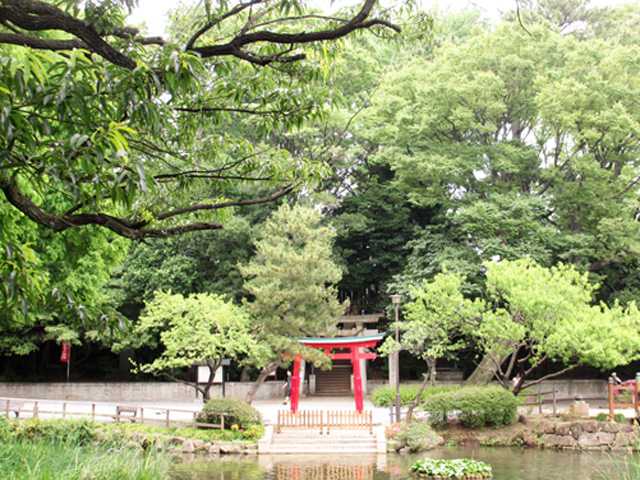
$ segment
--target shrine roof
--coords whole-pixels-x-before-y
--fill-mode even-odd
[[[385,334],[376,334],[378,335],[362,336],[338,337],[328,338],[324,337],[310,338],[300,338],[299,342],[303,344],[322,345],[336,345],[355,344],[377,342],[382,340],[385,336]]]

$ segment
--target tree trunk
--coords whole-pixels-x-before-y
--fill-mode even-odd
[[[278,368],[279,364],[278,362],[272,362],[263,368],[260,373],[257,379],[251,387],[246,396],[245,399],[246,402],[251,404],[254,400],[256,394],[259,388],[264,382],[271,373],[272,373]]]
[[[243,367],[241,372],[240,379],[241,382],[249,382],[250,380],[250,368],[246,366],[244,367]]]
[[[498,371],[498,366],[493,358],[496,356],[495,351],[491,351],[486,353],[474,371],[464,384],[469,385],[486,385],[494,379]],[[500,363],[504,362],[506,357],[501,357]]]
[[[436,358],[428,358],[426,361],[428,369],[427,373],[423,374],[423,381],[417,393],[415,398],[409,406],[406,415],[406,423],[411,423],[413,417],[413,413],[415,409],[420,402],[422,394],[428,385],[435,386],[436,374]]]

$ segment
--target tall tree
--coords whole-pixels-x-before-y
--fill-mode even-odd
[[[579,365],[587,365],[605,369],[627,364],[640,358],[640,312],[633,301],[627,308],[616,303],[610,308],[603,304],[592,305],[594,286],[589,283],[587,275],[579,273],[573,266],[560,265],[547,269],[527,258],[515,261],[487,262],[487,286],[493,309],[486,312],[476,333],[481,343],[494,363],[498,379],[515,393],[572,369]],[[550,373],[531,379],[537,368],[554,361],[556,366]]]
[[[252,401],[257,390],[267,377],[279,367],[288,363],[294,355],[299,354],[313,362],[327,363],[326,357],[316,350],[303,347],[299,342],[300,337],[329,335],[335,330],[338,319],[346,307],[338,301],[336,287],[342,273],[334,261],[332,249],[335,232],[329,227],[322,225],[322,215],[315,209],[298,205],[291,207],[285,204],[281,207],[264,223],[259,240],[255,242],[256,252],[254,259],[239,268],[246,280],[244,286],[249,296],[246,306],[252,315],[255,333],[259,342],[269,351],[268,358],[253,387],[248,394],[247,400]]]
[[[249,358],[259,363],[261,357],[260,348],[252,336],[250,330],[251,322],[248,314],[243,308],[232,303],[217,295],[209,294],[195,294],[187,296],[158,292],[146,306],[140,321],[130,333],[129,340],[120,346],[148,346],[161,348],[161,354],[151,362],[136,365],[139,371],[169,378],[187,384],[201,393],[205,401],[209,399],[217,370],[222,364],[223,359],[241,360]],[[207,367],[209,373],[205,382],[200,383],[198,379],[192,380],[180,375],[181,371],[195,365],[201,365]]]
[[[397,326],[403,331],[399,346],[391,336],[383,343],[382,350],[388,353],[402,349],[408,351],[427,363],[427,373],[419,390],[407,413],[407,421],[411,421],[413,411],[422,397],[422,393],[429,384],[435,384],[437,373],[437,360],[442,359],[450,359],[461,349],[466,346],[474,330],[479,324],[486,305],[480,300],[471,300],[465,297],[462,291],[463,278],[459,274],[444,273],[436,275],[432,281],[425,281],[421,285],[409,288],[410,300],[404,307],[404,320]]]

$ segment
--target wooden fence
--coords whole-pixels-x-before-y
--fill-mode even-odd
[[[373,416],[372,411],[365,411],[361,413],[353,411],[338,411],[305,410],[294,413],[287,411],[278,411],[277,420],[275,429],[276,433],[281,433],[283,429],[318,429],[322,435],[325,431],[328,435],[332,429],[368,429],[369,433],[373,433]]]
[[[616,408],[627,408],[635,410],[636,417],[640,416],[640,397],[639,392],[640,374],[637,374],[635,380],[630,380],[622,382],[618,378],[609,377],[608,382],[608,396],[609,420],[613,422],[615,415]]]
[[[95,403],[43,401],[39,400],[12,398],[0,398],[0,407],[6,418],[24,419],[29,418],[44,418],[53,419],[82,418],[105,422],[126,422],[146,424],[161,425],[168,427],[185,427],[225,429],[225,416],[221,414],[219,423],[203,423],[198,421],[198,411],[170,408],[146,407],[131,405],[110,405]]]

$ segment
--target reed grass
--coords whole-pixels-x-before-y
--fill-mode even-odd
[[[43,441],[16,441],[12,442],[0,442],[0,478],[18,480],[164,480],[169,478],[170,458],[153,451],[145,452],[139,449],[124,447],[113,448],[97,445],[87,445],[81,446],[63,442]]]

